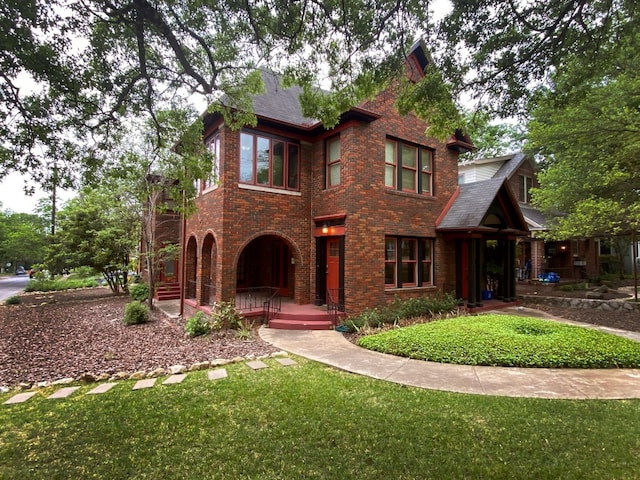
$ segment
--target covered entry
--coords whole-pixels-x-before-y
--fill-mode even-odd
[[[242,251],[238,260],[236,279],[236,290],[241,292],[249,288],[260,287],[271,287],[277,289],[280,296],[287,297],[294,297],[295,273],[295,262],[286,239],[273,235],[265,235],[252,240]]]
[[[515,286],[516,282],[516,239],[521,236],[528,236],[528,228],[518,204],[503,177],[490,180],[460,185],[454,197],[439,220],[436,230],[455,246],[455,284],[456,296],[466,300],[467,306],[471,308],[482,306],[484,300],[498,299],[508,302],[516,300]]]

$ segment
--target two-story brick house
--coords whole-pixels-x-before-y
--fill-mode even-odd
[[[427,125],[412,114],[402,116],[396,111],[393,85],[373,98],[343,113],[337,126],[327,129],[319,121],[301,116],[297,88],[282,89],[277,76],[263,71],[266,92],[253,98],[258,125],[232,131],[218,114],[204,115],[205,140],[217,155],[217,182],[202,181],[196,198],[197,212],[185,220],[183,234],[183,312],[187,316],[217,300],[228,300],[247,294],[248,288],[267,286],[297,305],[321,305],[334,302],[350,313],[390,303],[396,297],[407,298],[447,291],[467,299],[469,306],[480,306],[482,285],[480,243],[486,236],[504,243],[512,253],[516,236],[528,233],[514,196],[504,182],[483,190],[480,203],[458,187],[458,155],[473,147],[462,135],[454,135],[445,143],[424,135]],[[407,75],[420,76],[429,61],[422,44],[416,44],[407,57]],[[516,298],[509,279],[502,296],[506,301]],[[476,205],[473,218],[460,218],[470,201]],[[514,256],[500,257],[505,270],[513,271]]]

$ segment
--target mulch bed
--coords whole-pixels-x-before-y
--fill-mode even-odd
[[[260,339],[256,331],[249,340],[238,339],[233,331],[225,331],[201,338],[185,337],[183,321],[169,319],[161,312],[153,310],[149,323],[127,327],[122,323],[125,305],[132,300],[127,296],[114,296],[107,287],[60,292],[23,294],[19,305],[0,306],[0,386],[49,381],[70,377],[76,378],[87,372],[94,374],[124,372],[148,371],[179,364],[187,366],[196,362],[252,356],[260,356],[275,352],[275,348]]]

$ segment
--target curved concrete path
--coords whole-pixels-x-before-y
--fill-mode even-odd
[[[262,339],[285,351],[350,372],[396,383],[429,389],[472,394],[557,399],[631,399],[640,398],[640,369],[546,369],[453,365],[409,359],[366,350],[356,346],[344,338],[343,334],[333,331],[301,331],[270,329],[262,327],[259,332]],[[611,329],[597,328],[608,332],[639,340],[640,334]],[[526,309],[525,313],[532,314],[532,310]],[[579,324],[588,327],[594,326],[586,324]]]

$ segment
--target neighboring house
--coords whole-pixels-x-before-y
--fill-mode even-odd
[[[263,71],[266,92],[254,98],[253,106],[259,123],[236,132],[227,127],[219,114],[204,115],[205,141],[216,154],[217,182],[200,181],[196,213],[186,219],[183,232],[182,295],[184,316],[206,309],[215,301],[234,299],[244,311],[254,307],[245,301],[267,290],[295,305],[332,305],[351,314],[392,303],[396,297],[404,299],[452,291],[470,307],[482,306],[487,275],[484,263],[487,241],[496,243],[490,255],[497,279],[495,295],[507,302],[515,300],[515,250],[517,237],[528,235],[527,227],[508,182],[495,179],[480,187],[458,186],[458,155],[473,148],[469,140],[457,133],[444,142],[425,136],[426,124],[413,115],[402,116],[396,111],[393,86],[341,115],[338,125],[329,129],[316,120],[301,115],[297,88],[282,89],[276,75]],[[407,76],[419,78],[430,60],[421,42],[413,47],[407,59]]]
[[[517,277],[521,280],[529,278],[535,279],[542,275],[552,272],[557,273],[562,280],[597,278],[599,270],[599,244],[593,239],[586,239],[559,241],[545,241],[540,238],[540,233],[548,230],[548,222],[544,215],[530,204],[530,188],[539,186],[536,177],[537,167],[534,161],[522,153],[515,153],[498,157],[464,161],[459,166],[459,183],[464,184],[490,179],[506,179],[517,198],[521,210],[531,234],[530,238],[519,238],[516,250]]]

